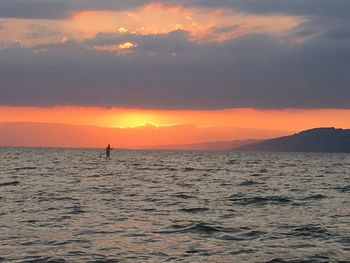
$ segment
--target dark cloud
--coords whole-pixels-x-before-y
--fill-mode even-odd
[[[348,18],[350,11],[350,2],[347,0],[276,0],[214,0],[216,1],[208,0],[195,0],[187,1],[183,0],[182,2],[195,6],[210,7],[222,7],[231,8],[249,13],[266,14],[284,13],[285,14],[297,15],[318,16],[344,17]],[[173,1],[174,3],[179,1]]]
[[[327,34],[327,36],[331,39],[342,40],[340,41],[346,40],[350,40],[350,28],[348,27],[341,26],[337,27],[328,31]]]
[[[68,1],[65,0],[61,1],[55,1],[33,0],[0,0],[0,17],[5,18],[34,18],[53,19],[57,19],[69,16],[71,11],[72,11]]]
[[[46,37],[63,36],[64,34],[60,32],[56,31],[34,31],[26,34],[26,38],[33,39],[40,39],[44,37]]]
[[[77,11],[88,10],[122,10],[136,7],[152,1],[142,0],[102,0],[49,0],[0,0],[0,17],[13,18],[52,19],[61,19],[69,17]]]
[[[307,20],[283,37],[253,34],[219,43],[190,41],[188,33],[183,31],[177,31],[162,35],[147,35],[100,33],[95,38],[79,42],[70,41],[63,43],[26,48],[19,45],[0,44],[0,104],[15,105],[51,106],[56,105],[82,105],[157,108],[219,108],[242,107],[275,108],[350,108],[350,75],[348,71],[350,64],[350,0],[183,0],[177,1],[165,0],[161,3],[179,3],[185,6],[209,8],[219,7],[230,8],[250,14],[283,14],[305,16]],[[134,8],[149,2],[148,0],[51,0],[0,0],[0,17],[61,19],[71,16],[75,11],[92,9],[107,10],[118,10]],[[109,46],[117,46],[125,42],[131,42],[138,46],[128,53],[107,52]],[[60,33],[38,28],[32,31],[27,37],[40,38]],[[239,25],[233,25],[229,27],[213,28],[213,34],[239,29]],[[101,47],[97,51],[94,47]]]
[[[94,39],[81,43],[73,42],[30,48],[13,46],[0,50],[0,104],[13,105],[38,105],[42,106],[65,105],[84,105],[153,108],[219,108],[242,107],[273,108],[350,108],[350,76],[348,72],[350,57],[350,43],[346,41],[336,41],[323,34],[301,44],[262,35],[251,35],[220,43],[198,43],[190,41],[186,32],[177,31],[168,34],[151,36],[100,34]],[[93,46],[117,45],[125,41],[133,41],[139,45],[131,53],[123,55],[105,51],[94,50]]]
[[[35,18],[58,19],[67,17],[76,11],[87,10],[120,10],[134,8],[150,2],[159,2],[165,4],[180,4],[184,6],[214,8],[219,7],[232,8],[243,12],[250,13],[270,14],[281,13],[299,15],[329,17],[340,17],[349,18],[350,8],[350,1],[346,0],[278,0],[186,0],[164,0],[160,1],[144,0],[87,0],[54,0],[50,1],[44,0],[0,0],[0,17]]]
[[[251,14],[263,14],[267,15],[280,14],[300,16],[304,16],[308,20],[304,24],[297,29],[299,33],[310,34],[310,35],[322,33],[328,34],[330,38],[348,38],[348,33],[347,32],[350,27],[350,1],[346,0],[283,0],[285,1],[277,0],[218,0],[214,1],[208,0],[193,0],[191,1],[183,1],[184,4],[211,8],[220,7],[232,8],[239,11]]]

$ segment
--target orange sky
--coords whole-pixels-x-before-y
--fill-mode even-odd
[[[117,128],[119,139],[124,139],[114,142],[120,147],[146,146],[172,144],[193,143],[208,141],[246,139],[264,139],[288,134],[309,128],[331,126],[342,128],[350,128],[350,110],[333,110],[329,109],[313,110],[294,110],[290,109],[282,110],[235,109],[217,110],[151,110],[85,107],[60,107],[48,108],[26,107],[9,107],[1,106],[0,111],[0,123],[15,122],[54,123],[95,126],[107,128]],[[81,139],[76,134],[73,141],[67,139],[70,143],[75,142],[78,146],[102,146],[106,132],[97,129],[93,132],[96,143],[91,142],[91,136],[87,145],[83,133]],[[13,141],[23,141],[23,132],[18,132],[12,136]],[[66,145],[61,137],[58,142],[52,141],[53,146]],[[156,127],[143,130],[139,127],[152,123]],[[31,137],[25,137],[30,141]]]
[[[151,110],[112,108],[82,107],[71,107],[73,106],[61,107],[44,108],[34,107],[10,107],[0,106],[0,122],[29,122],[58,123],[107,127],[131,127],[142,126],[146,124],[152,124],[156,126],[167,126],[188,124],[192,124],[201,127],[236,127],[260,129],[272,129],[290,131],[296,131],[314,127],[327,126],[333,126],[346,128],[350,128],[350,110],[330,109],[312,109],[308,110],[300,109],[270,110],[249,109],[245,108],[218,110]]]

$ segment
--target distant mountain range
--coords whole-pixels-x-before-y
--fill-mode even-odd
[[[246,145],[254,144],[255,143],[260,142],[263,140],[248,139],[247,140],[243,140],[223,141],[207,142],[188,144],[180,144],[166,145],[147,147],[142,147],[145,148],[160,149],[160,150],[164,149],[173,150],[202,150],[219,151],[230,150]]]
[[[246,151],[259,151],[304,152],[329,152],[350,153],[350,129],[338,129],[331,127],[333,128],[317,128],[303,131],[293,135],[264,140],[255,140],[251,139],[243,140],[227,141],[207,142],[191,144],[164,145],[162,146],[148,147],[154,149],[190,150],[223,150]]]
[[[281,137],[247,145],[235,148],[233,150],[248,151],[270,151],[293,152],[329,152],[350,153],[350,129],[322,128],[316,128],[297,133],[293,135]]]
[[[292,132],[286,131],[259,129],[228,127],[197,127],[194,125],[154,126],[149,124],[144,126],[125,128],[113,128],[55,123],[0,123],[0,146],[51,147],[77,147],[102,148],[109,144],[114,148],[139,149],[152,149],[215,150],[227,150],[244,145],[243,141],[247,138],[254,138],[262,140],[287,135]],[[244,144],[250,144],[257,141],[249,140]]]
[[[199,128],[189,125],[182,125],[167,127],[162,127],[148,126],[132,128],[110,128],[64,124],[30,123],[0,123],[0,146],[29,146],[52,147],[94,147],[99,148],[103,147],[108,143],[116,148],[149,149],[190,150],[205,150],[218,151],[223,150],[246,151],[276,151],[299,152],[333,152],[350,153],[350,129],[322,128],[317,128],[304,131],[288,136],[283,136],[292,133],[286,131],[260,130],[237,128]],[[237,138],[237,140],[224,140],[227,138]],[[182,143],[180,144],[173,144],[174,140]],[[201,141],[198,143],[191,143],[191,141]],[[260,139],[244,139],[256,137]],[[207,140],[214,137],[213,141]],[[223,138],[220,142],[219,139]]]

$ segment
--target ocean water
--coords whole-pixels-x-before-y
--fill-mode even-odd
[[[113,150],[111,161],[99,157],[102,150],[76,149],[0,148],[0,262],[277,262],[350,262],[350,154],[206,152],[176,151],[136,151]]]

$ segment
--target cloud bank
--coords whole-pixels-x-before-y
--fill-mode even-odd
[[[214,26],[208,29],[202,38],[195,38],[189,29],[180,27],[166,32],[150,33],[119,31],[98,33],[93,37],[78,39],[65,38],[65,32],[51,31],[44,27],[26,35],[37,38],[47,35],[58,36],[61,40],[44,44],[29,45],[4,39],[0,40],[0,104],[38,106],[74,105],[171,109],[204,109],[244,107],[265,108],[350,108],[350,77],[348,70],[350,63],[350,2],[346,0],[304,0],[284,1],[271,0],[161,1],[170,5],[212,10],[227,8],[246,14],[272,17],[283,14],[303,18],[298,25],[274,32],[269,29],[261,30],[247,26],[250,22],[243,20],[239,23]],[[13,18],[63,20],[82,10],[133,10],[151,1],[86,1],[0,0],[0,24],[6,29]]]

